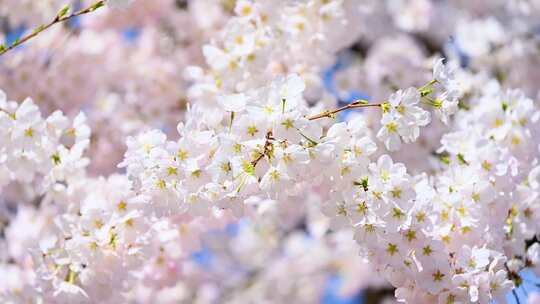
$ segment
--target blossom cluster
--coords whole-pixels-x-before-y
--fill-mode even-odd
[[[262,86],[277,76],[298,73],[309,84],[310,94],[317,96],[320,92],[321,80],[318,75],[324,67],[332,64],[333,56],[336,52],[354,41],[359,35],[359,28],[356,20],[362,16],[354,5],[355,1],[311,1],[294,3],[294,1],[279,1],[265,2],[237,1],[235,8],[236,16],[228,20],[223,29],[216,38],[202,48],[209,69],[205,71],[193,68],[189,75],[196,80],[196,84],[190,90],[190,97],[194,100],[207,99],[209,95],[213,95],[226,92],[233,93]]]
[[[9,101],[5,93],[0,90],[0,118],[1,132],[1,167],[0,192],[2,187],[13,181],[31,184],[34,180],[38,180],[39,188],[47,189],[62,182],[67,183],[84,175],[84,170],[89,162],[83,155],[89,144],[90,130],[86,123],[86,116],[82,112],[71,121],[63,115],[61,111],[56,111],[44,120],[38,108],[30,98],[19,104],[14,101]]]
[[[101,0],[98,11],[41,33],[0,57],[0,102],[0,281],[0,303],[319,303],[331,278],[340,278],[339,296],[348,297],[372,288],[391,295],[387,303],[505,303],[510,294],[519,302],[517,291],[528,284],[527,272],[540,276],[540,108],[536,66],[538,50],[535,26],[540,6],[534,1],[387,1],[321,0],[238,1]],[[6,41],[16,27],[30,30],[55,18],[64,1],[7,1],[0,10]],[[72,7],[84,7],[97,1],[73,1]],[[532,292],[529,303],[538,303],[538,296]]]

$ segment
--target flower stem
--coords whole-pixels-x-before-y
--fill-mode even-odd
[[[52,21],[47,24],[41,25],[36,28],[29,34],[17,40],[9,46],[0,45],[0,56],[4,54],[22,44],[36,37],[37,35],[53,26],[53,25],[67,21],[75,17],[93,12],[98,9],[104,6],[107,0],[101,0],[95,2],[89,6],[85,8],[75,12],[67,15],[67,11],[69,10],[69,6],[66,6],[62,9],[60,11]]]
[[[308,120],[314,120],[326,117],[333,117],[335,114],[348,109],[360,108],[369,107],[379,107],[383,104],[381,103],[373,104],[365,103],[368,101],[362,100],[356,100],[346,105],[336,109],[332,110],[328,110],[313,116],[307,117]]]

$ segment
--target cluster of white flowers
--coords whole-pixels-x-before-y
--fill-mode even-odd
[[[208,215],[214,205],[233,209],[236,215],[243,214],[243,200],[262,191],[272,199],[284,198],[319,183],[327,184],[358,179],[369,162],[369,157],[377,149],[361,119],[351,123],[336,123],[323,134],[323,125],[315,119],[331,116],[329,112],[318,116],[309,116],[310,110],[302,96],[305,85],[299,76],[292,74],[278,79],[268,86],[238,94],[220,96],[217,102],[220,107],[210,112],[200,108],[198,104],[193,105],[186,114],[186,121],[178,126],[180,139],[174,142],[166,141],[166,135],[156,129],[128,139],[128,148],[125,159],[119,166],[127,168],[127,172],[140,192],[155,198],[159,211],[162,207],[171,212],[186,211],[193,215]],[[375,105],[382,109],[382,128],[378,135],[390,150],[399,148],[400,139],[411,142],[419,137],[419,127],[427,125],[431,119],[429,113],[417,106],[422,95],[427,101],[434,90],[430,83],[421,90],[410,88],[404,93],[400,91],[391,97],[389,102]],[[435,67],[435,76],[446,77],[440,60]],[[440,83],[456,81],[452,78],[440,78]],[[323,174],[316,174],[323,166],[327,169]],[[357,103],[358,107],[374,105]],[[444,109],[447,116],[452,110]],[[445,108],[434,105],[436,109]],[[179,200],[187,204],[178,204]]]
[[[416,42],[403,36],[378,44],[367,63],[358,61],[340,77],[339,96],[350,90],[349,75],[371,66],[370,86],[379,87],[372,95],[384,98],[339,103],[324,93],[322,71],[334,63],[340,50],[364,39],[373,39],[384,26],[367,35],[358,25],[383,12],[396,27],[408,32],[427,31],[432,20],[414,18],[416,14],[432,16],[435,4],[426,0],[402,1],[367,1],[362,6],[355,0],[205,1],[173,1],[151,2],[127,0],[102,1],[126,14],[139,15],[138,7],[181,7],[162,23],[158,21],[165,8],[157,8],[140,35],[140,44],[113,45],[124,33],[103,30],[102,44],[97,45],[96,29],[115,19],[109,15],[89,26],[62,55],[48,56],[38,68],[21,65],[44,57],[39,43],[0,63],[7,74],[0,79],[20,95],[41,78],[45,110],[64,96],[70,104],[44,118],[30,98],[18,104],[0,91],[0,277],[0,303],[200,303],[281,302],[312,303],[320,299],[329,274],[339,274],[345,281],[341,293],[349,295],[368,285],[381,286],[381,277],[391,284],[397,301],[408,303],[504,303],[509,292],[523,284],[522,271],[528,268],[540,276],[540,104],[481,71],[467,71],[433,53],[429,59],[418,49],[412,62],[394,49],[401,44],[416,48]],[[73,116],[72,109],[97,97],[99,110],[89,107],[89,122],[103,133],[122,127],[127,147],[115,173],[105,177],[88,174],[87,149],[97,143],[82,112]],[[458,26],[458,41],[469,55],[480,60],[502,50],[492,48],[510,41],[494,20],[476,23],[473,33]],[[224,24],[196,54],[191,54],[208,34],[199,23],[184,36],[184,50],[174,50],[181,42],[170,21],[182,14],[185,22],[197,20],[186,12],[202,7],[218,9],[207,27]],[[396,78],[402,89],[388,75],[411,68],[413,81]],[[84,94],[66,89],[61,77],[84,86]],[[80,67],[68,78],[60,59]],[[194,59],[192,65],[172,59],[179,53]],[[107,77],[92,68],[98,61],[106,65]],[[483,41],[471,41],[485,31],[492,35]],[[397,67],[379,68],[390,57]],[[409,153],[417,154],[415,162],[406,160]],[[100,150],[97,158],[114,157]],[[46,82],[41,70],[51,72]],[[208,253],[207,261],[195,258]],[[379,276],[362,275],[374,271]],[[174,32],[165,39],[159,35]]]
[[[467,136],[461,130],[447,135],[442,139],[445,165],[434,177],[408,175],[406,167],[384,154],[375,161],[371,159],[377,148],[361,118],[336,124],[324,131],[318,121],[309,120],[309,110],[301,97],[304,85],[297,75],[274,81],[271,86],[219,98],[220,110],[210,113],[199,110],[196,104],[188,111],[185,124],[179,124],[180,140],[171,143],[158,131],[152,131],[128,140],[126,159],[122,164],[140,192],[150,197],[157,211],[165,207],[168,212],[186,212],[193,216],[210,215],[213,208],[232,209],[236,215],[244,215],[245,203],[254,195],[285,201],[291,196],[315,187],[325,187],[330,200],[322,205],[325,213],[332,218],[335,227],[354,226],[357,232],[356,238],[366,254],[398,289],[397,296],[413,304],[435,298],[486,303],[491,300],[501,299],[514,286],[506,269],[505,262],[524,257],[525,240],[532,238],[539,227],[537,218],[532,218],[523,225],[517,225],[521,207],[524,211],[531,202],[520,201],[520,206],[508,205],[509,198],[518,194],[518,183],[513,180],[520,169],[528,172],[531,160],[538,156],[538,147],[526,145],[525,151],[515,149],[522,143],[533,143],[540,113],[530,100],[515,92],[500,95],[497,111],[481,103],[460,120],[467,122]],[[456,81],[450,70],[438,60],[434,69],[434,80],[420,89],[411,88],[392,95],[389,102],[381,104],[383,126],[378,136],[389,149],[398,149],[401,138],[410,142],[418,138],[419,127],[429,124],[429,113],[416,105],[423,99],[446,121],[457,108]],[[482,122],[494,122],[485,130],[478,123],[477,111],[503,115],[490,120],[482,118]],[[495,137],[493,128],[504,128],[505,124],[517,126]],[[445,90],[432,99],[435,84],[439,85]],[[485,214],[491,215],[486,220],[478,217]],[[510,243],[516,247],[509,251]]]
[[[60,298],[62,302],[80,302],[84,299],[94,301],[99,299],[122,300],[121,288],[126,286],[130,275],[128,270],[137,268],[143,256],[140,250],[140,240],[146,238],[149,231],[147,220],[141,212],[141,201],[136,199],[130,189],[130,184],[123,176],[112,176],[107,180],[99,179],[88,186],[96,189],[81,196],[76,204],[71,204],[70,208],[76,208],[77,211],[71,210],[56,220],[58,232],[43,239],[39,245],[40,250],[34,253],[34,260],[38,277],[37,285],[45,302]],[[112,282],[124,282],[118,286]]]
[[[458,109],[458,99],[460,94],[459,85],[451,68],[444,66],[442,58],[435,63],[433,73],[433,80],[420,88],[410,88],[406,90],[399,90],[395,93],[391,95],[388,102],[382,104],[383,114],[381,121],[382,127],[376,136],[385,143],[386,148],[391,151],[399,150],[401,146],[401,142],[410,143],[415,141],[419,136],[420,127],[427,126],[430,122],[430,113],[418,106],[421,102],[433,107],[434,111],[441,119],[444,123],[448,123],[449,116],[455,113]]]
[[[359,11],[352,0],[313,1],[290,1],[284,0],[264,2],[242,0],[236,2],[234,9],[236,15],[227,22],[220,35],[203,47],[203,53],[210,69],[204,70],[195,66],[186,72],[196,81],[189,94],[192,99],[202,103],[214,94],[233,93],[263,86],[277,76],[297,73],[307,82],[310,89],[310,96],[320,94],[321,80],[319,74],[323,68],[331,64],[337,51],[345,46],[352,44],[359,34],[359,29],[356,19],[360,18]]]
[[[58,110],[44,120],[38,108],[30,98],[20,104],[14,101],[8,101],[4,92],[0,90],[0,189],[11,181],[17,181],[30,184],[35,178],[40,180],[39,185],[45,189],[50,188],[80,177],[89,161],[82,155],[89,145],[90,129],[85,123],[86,117],[82,112],[74,118],[72,122]]]
[[[59,297],[69,300],[118,298],[122,293],[112,289],[111,281],[124,282],[118,288],[129,288],[129,277],[152,246],[152,233],[157,233],[171,215],[184,215],[190,218],[219,216],[224,210],[230,210],[237,216],[245,215],[247,209],[261,207],[254,197],[286,202],[290,197],[317,189],[326,192],[321,210],[332,219],[332,228],[353,227],[362,252],[397,289],[396,296],[411,303],[455,300],[485,303],[502,298],[513,287],[512,276],[526,265],[535,265],[539,258],[538,243],[526,252],[525,242],[539,230],[540,216],[535,213],[539,188],[538,146],[533,144],[539,130],[534,128],[540,118],[539,108],[517,91],[486,97],[460,119],[466,129],[444,135],[440,151],[444,165],[435,176],[410,176],[403,164],[393,162],[387,154],[376,157],[377,146],[361,117],[323,129],[319,115],[313,117],[302,96],[305,85],[296,74],[274,81],[270,86],[218,98],[220,108],[213,112],[200,111],[197,104],[188,109],[185,122],[178,125],[180,139],[171,142],[157,129],[128,139],[128,149],[121,167],[126,167],[127,175],[98,180],[87,186],[99,190],[80,195],[57,223],[58,233],[42,240],[35,260],[41,294],[45,299]],[[32,173],[36,169],[47,177],[64,178],[55,167],[80,168],[86,164],[79,159],[88,142],[89,129],[82,124],[82,115],[75,119],[73,128],[68,128],[66,119],[58,112],[44,121],[30,100],[20,105],[4,102],[1,119],[7,127],[5,167],[15,178],[28,182],[33,174],[17,174],[18,170]],[[419,127],[429,124],[429,113],[417,106],[421,99],[431,96],[435,82],[452,89],[454,79],[439,60],[434,69],[434,80],[420,89],[412,88],[392,94],[389,101],[378,105],[382,112],[382,128],[378,135],[391,150],[400,140],[413,141],[418,137]],[[74,145],[69,149],[59,143],[63,134],[75,136]],[[446,119],[451,112],[434,100],[428,104],[441,112]],[[395,131],[400,133],[397,139],[389,138]]]

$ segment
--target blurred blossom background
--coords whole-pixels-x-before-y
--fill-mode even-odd
[[[59,109],[72,119],[82,110],[91,129],[87,174],[101,183],[100,176],[112,178],[126,171],[118,166],[126,151],[126,138],[157,128],[173,140],[178,139],[177,127],[191,104],[207,105],[219,94],[237,92],[265,84],[277,76],[298,73],[306,84],[304,99],[320,110],[341,106],[358,99],[373,101],[386,100],[395,90],[429,82],[434,59],[442,57],[467,81],[462,88],[466,95],[495,89],[520,88],[532,99],[540,98],[540,0],[338,0],[334,1],[158,0],[136,0],[130,7],[115,9],[105,8],[52,27],[35,38],[0,57],[0,87],[11,100],[33,99],[45,117]],[[126,298],[131,303],[385,303],[395,303],[394,290],[360,254],[352,229],[335,230],[330,221],[317,206],[324,198],[317,192],[290,199],[296,203],[278,208],[275,201],[256,201],[258,217],[251,215],[236,219],[230,214],[222,215],[219,220],[194,219],[186,227],[171,221],[175,234],[163,227],[150,256],[170,261],[165,271],[151,261]],[[27,271],[33,264],[24,251],[42,237],[56,217],[56,207],[38,201],[32,185],[9,184],[0,195],[0,294],[25,293],[25,284],[35,281],[35,274]],[[62,6],[70,2],[73,11],[88,6],[93,1],[45,0],[0,0],[0,42],[9,45],[38,26],[53,20]],[[389,153],[395,161],[406,163],[411,173],[430,172],[441,137],[450,128],[437,120],[424,130],[418,142],[405,144],[406,153]],[[540,303],[540,279],[530,269],[520,272],[523,284],[507,295],[507,303]],[[250,46],[249,35],[261,35],[245,29],[253,25],[242,20],[254,13],[254,1],[271,22],[267,29],[274,40],[258,36]],[[340,112],[339,120],[348,121],[361,111],[369,126],[378,126],[378,117],[367,109]],[[224,59],[218,48],[247,52],[246,60]]]

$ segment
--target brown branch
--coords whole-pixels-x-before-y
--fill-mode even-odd
[[[350,109],[368,107],[379,107],[383,104],[382,103],[374,104],[369,104],[364,100],[355,100],[349,104],[333,110],[328,110],[326,111],[313,116],[307,117],[308,120],[314,120],[326,117],[331,117],[335,115],[335,114],[345,110]]]
[[[345,110],[357,108],[370,107],[382,107],[384,112],[387,108],[389,106],[387,101],[382,102],[374,104],[370,104],[367,100],[360,99],[354,101],[349,104],[333,110],[328,110],[313,116],[307,117],[308,120],[314,120],[326,117],[332,118],[335,114]],[[432,85],[438,82],[434,79],[416,89],[419,91],[422,98],[427,98],[433,91]],[[432,106],[434,104],[429,104]]]
[[[256,159],[254,159],[251,163],[251,165],[255,168],[258,162],[265,156],[269,156],[273,149],[272,142],[274,139],[272,135],[273,135],[271,131],[269,131],[266,135],[266,140],[264,144],[263,151],[263,152],[258,155]]]
[[[65,6],[56,16],[50,23],[40,26],[34,29],[31,33],[16,41],[7,47],[0,45],[0,56],[4,54],[22,44],[36,37],[37,35],[53,26],[53,25],[67,21],[75,17],[93,12],[99,8],[104,6],[107,0],[101,0],[92,4],[86,8],[80,10],[76,12],[66,15],[69,9],[69,6]]]

